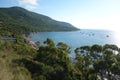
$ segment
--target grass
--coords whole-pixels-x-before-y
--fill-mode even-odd
[[[16,54],[14,51],[10,50],[12,51],[8,50],[0,50],[0,80],[32,80],[30,72],[25,68],[22,66],[21,66],[14,62],[15,60],[23,58],[21,57],[23,56]]]

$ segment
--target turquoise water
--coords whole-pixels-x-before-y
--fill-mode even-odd
[[[48,38],[50,38],[57,44],[58,42],[62,42],[68,44],[71,48],[72,52],[74,51],[75,48],[86,45],[101,44],[99,45],[110,44],[115,44],[119,46],[117,38],[115,37],[115,33],[113,31],[103,30],[95,30],[83,29],[79,31],[65,32],[43,32],[33,33],[29,36],[32,41],[37,42],[35,41],[40,41],[40,45],[41,44]],[[74,54],[72,53],[71,56],[74,56]]]

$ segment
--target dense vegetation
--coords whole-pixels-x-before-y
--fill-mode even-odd
[[[0,80],[97,80],[99,79],[104,80],[105,77],[109,80],[120,80],[120,48],[115,45],[109,44],[103,45],[97,45],[97,44],[90,46],[82,46],[78,48],[75,49],[75,58],[72,60],[69,55],[70,55],[71,50],[69,46],[67,44],[60,42],[56,44],[50,39],[45,40],[43,46],[40,45],[38,50],[33,48],[30,44],[26,43],[24,40],[25,35],[22,34],[28,34],[29,32],[44,31],[50,31],[55,30],[53,31],[63,30],[67,31],[68,30],[78,30],[69,24],[61,22],[58,22],[53,20],[48,17],[34,13],[18,7],[13,7],[11,8],[0,8]],[[6,36],[12,38],[16,38],[16,42],[14,43],[10,42],[9,40],[5,41],[2,40],[2,36],[3,37]],[[37,45],[40,42],[36,42]]]
[[[46,16],[32,12],[31,12],[20,7],[13,7],[9,8],[0,8],[0,23],[2,23],[6,26],[8,31],[18,33],[27,33],[31,32],[44,31],[70,31],[79,30],[70,24],[65,22],[63,22],[57,21],[50,18]]]
[[[113,45],[107,44],[103,46],[95,44],[96,45],[90,46],[84,46],[77,48],[76,47],[75,54],[76,56],[74,60],[72,62],[69,56],[70,52],[70,49],[68,45],[61,42],[57,43],[59,44],[54,44],[54,43],[51,39],[47,39],[44,43],[45,44],[44,46],[40,46],[38,50],[32,48],[31,45],[24,43],[24,41],[20,41],[14,44],[13,44],[9,42],[0,43],[0,80],[98,80],[98,78],[102,78],[100,79],[103,80],[103,78],[107,78],[109,80],[119,80],[118,78],[120,77],[120,49],[115,45]]]

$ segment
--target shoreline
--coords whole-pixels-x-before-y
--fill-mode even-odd
[[[38,50],[39,48],[39,46],[33,41],[31,41],[29,37],[24,37],[24,39],[26,43],[31,45],[34,49]]]

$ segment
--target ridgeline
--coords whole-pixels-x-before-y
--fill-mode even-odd
[[[41,31],[73,31],[78,30],[77,28],[68,23],[64,22],[57,21],[51,18],[44,15],[39,14],[32,12],[20,7],[12,7],[8,8],[0,8],[0,24],[2,23],[3,25],[7,27],[7,31],[15,33],[21,33],[19,34],[24,33],[36,32]]]

